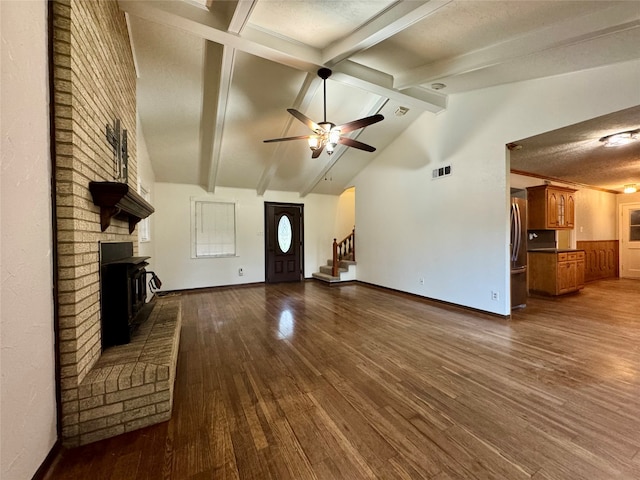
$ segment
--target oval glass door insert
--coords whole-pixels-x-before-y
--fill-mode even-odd
[[[292,242],[292,228],[291,223],[287,215],[282,215],[278,222],[277,234],[278,242],[280,248],[283,253],[289,252]]]

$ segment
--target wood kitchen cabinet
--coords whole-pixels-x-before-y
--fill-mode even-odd
[[[558,252],[555,250],[547,251],[529,251],[528,256],[529,273],[528,280],[530,292],[549,295],[561,295],[577,291],[584,287],[585,257],[585,251]]]
[[[527,188],[528,216],[528,229],[534,230],[551,229],[573,229],[575,220],[575,194],[576,190],[564,187],[544,185]]]

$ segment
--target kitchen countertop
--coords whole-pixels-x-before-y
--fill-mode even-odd
[[[537,248],[535,249],[528,249],[528,252],[535,253],[557,253],[576,252],[585,251],[581,249],[556,248]]]

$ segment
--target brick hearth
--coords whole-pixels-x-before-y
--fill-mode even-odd
[[[164,421],[170,418],[173,399],[173,388],[180,335],[181,317],[180,302],[172,299],[158,299],[150,316],[133,335],[131,343],[112,347],[105,350],[99,359],[80,384],[78,390],[78,422],[74,427],[68,424],[67,444],[81,445]]]

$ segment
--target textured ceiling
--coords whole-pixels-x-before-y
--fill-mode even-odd
[[[264,144],[262,139],[309,134],[307,127],[287,113],[286,108],[295,108],[317,122],[323,119],[322,83],[316,74],[319,67],[330,67],[334,73],[327,83],[327,120],[340,124],[381,112],[386,120],[353,133],[358,140],[383,150],[422,113],[436,114],[447,108],[447,96],[500,84],[560,74],[640,58],[640,1],[595,1],[325,0],[313,1],[291,0],[119,0],[120,7],[126,12],[139,76],[138,88],[139,116],[157,181],[198,184],[213,192],[217,186],[252,188],[260,194],[270,190],[339,194],[377,154],[344,147],[313,160],[304,140]],[[400,105],[411,110],[402,118],[393,114]],[[437,92],[430,87],[436,81],[448,86]],[[576,143],[564,150],[586,148],[586,142]],[[602,172],[591,177],[590,183],[604,177]],[[611,188],[618,180],[610,177],[606,184]]]
[[[368,22],[396,1],[395,0],[337,1],[333,0],[295,1],[257,1],[251,14],[250,25],[319,49],[323,49],[346,35],[351,34],[355,28]],[[291,19],[296,21],[287,22],[282,19]]]
[[[510,156],[512,169],[550,178],[555,178],[621,192],[625,184],[640,184],[640,141],[617,147],[605,147],[599,139],[606,136],[640,128],[640,105],[543,134],[512,142],[522,148],[512,150]]]

